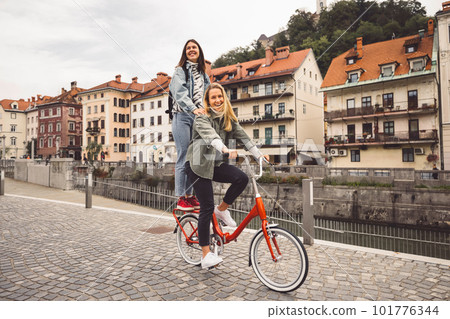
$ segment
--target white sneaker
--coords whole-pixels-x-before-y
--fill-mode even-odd
[[[220,263],[224,260],[220,257],[211,252],[209,252],[205,257],[201,259],[201,265],[202,269],[206,269],[215,266]]]
[[[217,218],[221,219],[227,226],[236,227],[236,223],[231,216],[230,212],[228,210],[222,211],[221,212],[218,208],[218,206],[215,206],[214,212]]]

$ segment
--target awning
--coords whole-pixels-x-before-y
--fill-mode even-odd
[[[263,148],[259,148],[260,152],[265,155],[281,155],[285,156],[294,148],[292,147],[285,147],[281,146],[279,147]],[[243,155],[248,155],[251,154],[243,149],[238,149],[238,155],[242,156]]]

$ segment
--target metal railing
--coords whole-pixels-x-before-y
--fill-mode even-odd
[[[332,137],[326,138],[325,145],[329,147],[346,145],[347,144],[384,143],[390,142],[397,143],[408,143],[412,141],[434,141],[438,139],[437,129],[430,129],[426,130],[420,130],[415,132],[405,131],[396,131],[392,134],[382,132],[373,134],[356,135],[358,134],[342,135],[333,135]]]
[[[324,119],[328,122],[343,118],[356,116],[375,115],[379,114],[380,115],[394,115],[398,112],[403,112],[407,111],[412,112],[432,112],[437,110],[435,101],[430,100],[428,101],[424,101],[416,106],[408,105],[407,102],[398,103],[394,106],[390,107],[376,106],[359,107],[355,108],[335,110],[326,112],[324,112]]]
[[[0,170],[4,171],[6,177],[13,177],[14,175],[14,170],[15,160],[11,160],[1,159],[0,162]]]
[[[405,226],[403,227],[351,221],[336,220],[317,217],[315,219],[316,238],[329,241],[379,249],[405,253],[445,259],[450,259],[450,230],[445,230],[425,229],[412,226]]]
[[[384,225],[374,222],[351,221],[326,218],[315,216],[315,239],[386,250],[446,259],[450,259],[450,230],[446,229],[441,230],[424,228],[406,225]],[[171,190],[134,183],[130,181],[106,180],[93,180],[93,194],[170,212],[174,209],[178,198]],[[303,236],[302,212],[285,212],[276,208],[266,207],[269,222],[277,224],[298,236]],[[231,214],[237,223],[241,222],[250,211],[251,207],[241,207],[237,209],[230,209]],[[73,183],[77,189],[84,191],[85,187],[85,179],[79,178]],[[255,217],[247,227],[251,229],[260,229],[261,221]]]

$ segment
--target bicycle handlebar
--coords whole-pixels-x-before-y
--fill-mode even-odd
[[[258,161],[259,167],[259,174],[253,174],[255,178],[259,178],[263,175],[263,171],[262,166],[263,168],[263,162],[269,165],[272,164],[263,156],[261,156]],[[250,166],[250,162],[248,156],[249,155],[238,155],[236,159],[236,161],[239,157],[240,156],[244,158],[244,161],[249,168]],[[223,159],[229,159],[229,153],[222,153]]]

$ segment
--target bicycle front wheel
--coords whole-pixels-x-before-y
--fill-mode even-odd
[[[180,223],[183,230],[178,226],[176,231],[177,245],[180,253],[187,263],[195,265],[199,265],[201,263],[202,251],[199,245],[198,240],[198,217],[191,215],[187,215],[181,218]],[[196,240],[196,243],[191,242]]]
[[[264,285],[273,290],[280,292],[286,292],[294,290],[302,285],[307,276],[308,270],[308,260],[306,251],[299,238],[288,231],[278,227],[271,227],[269,232],[271,245],[275,256],[278,260],[273,260],[262,230],[257,233],[253,239],[250,248],[250,258],[251,264],[256,275]]]

